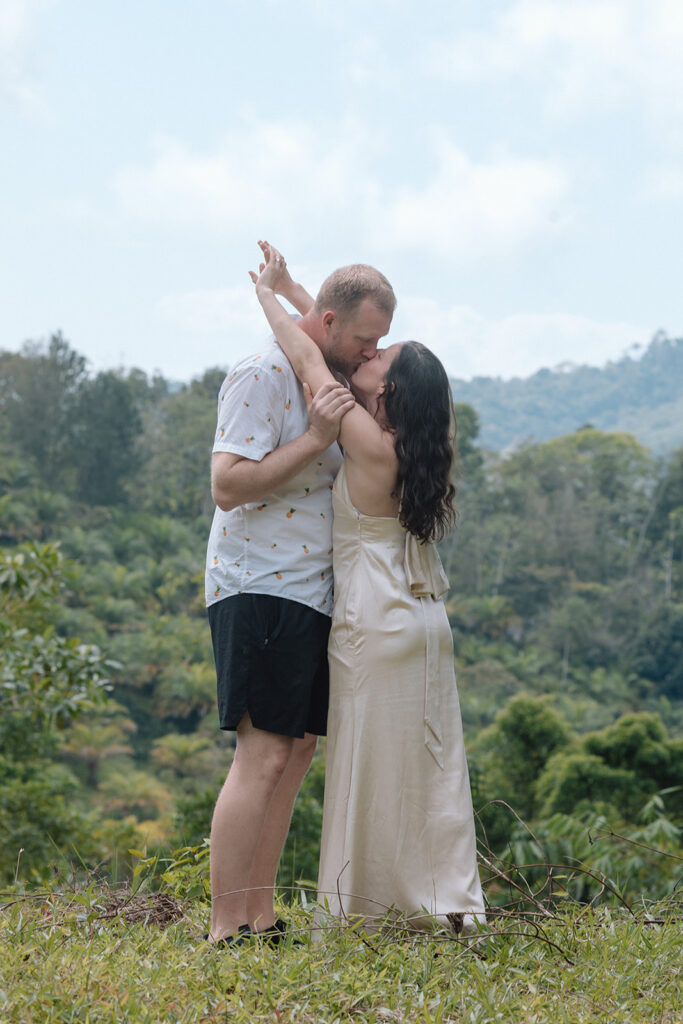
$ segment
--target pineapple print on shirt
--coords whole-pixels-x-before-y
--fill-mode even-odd
[[[208,604],[241,592],[268,593],[298,601],[329,615],[332,609],[331,488],[342,459],[336,443],[278,491],[227,512],[215,509],[206,569],[206,599]],[[259,461],[274,449],[301,435],[309,427],[303,392],[281,350],[272,342],[266,349],[234,366],[223,384],[218,403],[218,420],[213,451],[228,452]]]

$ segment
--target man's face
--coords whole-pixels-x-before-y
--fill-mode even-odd
[[[369,299],[365,299],[345,321],[340,322],[335,314],[325,313],[323,319],[327,335],[323,353],[329,366],[337,370],[350,379],[361,364],[373,358],[376,354],[378,341],[388,333],[392,319],[392,315],[382,311]]]

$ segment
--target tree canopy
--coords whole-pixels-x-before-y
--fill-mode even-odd
[[[180,386],[137,370],[89,373],[86,362],[57,334],[46,345],[28,344],[18,353],[0,353],[0,638],[1,737],[0,874],[14,879],[20,848],[24,877],[43,877],[58,854],[104,865],[114,874],[130,871],[130,849],[162,850],[186,842],[200,844],[208,830],[213,800],[232,758],[231,738],[216,729],[214,665],[203,603],[203,564],[211,514],[209,466],[221,369]],[[683,448],[659,458],[628,432],[600,430],[583,416],[574,432],[498,453],[485,450],[488,409],[458,402],[458,527],[439,548],[451,582],[448,605],[475,804],[489,840],[498,849],[525,842],[505,804],[577,858],[594,856],[584,838],[590,814],[636,836],[644,828],[674,840],[681,822],[683,695]],[[321,757],[301,794],[280,876],[288,883],[315,875],[323,777]],[[646,864],[634,868],[640,885],[666,888],[672,875]],[[648,358],[669,367],[680,349],[660,338]]]

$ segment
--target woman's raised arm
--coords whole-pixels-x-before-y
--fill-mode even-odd
[[[267,243],[259,241],[265,260],[260,266],[259,276],[250,271],[250,275],[256,286],[256,293],[275,337],[282,348],[299,380],[308,384],[314,395],[323,384],[336,379],[328,367],[319,347],[298,325],[287,312],[277,297],[276,292],[282,292],[283,286],[289,287],[285,279],[291,280],[285,261],[281,254]]]
[[[308,385],[314,395],[325,384],[337,380],[328,366],[318,345],[303,331],[282,306],[275,293],[279,291],[286,264],[280,253],[266,242],[258,242],[266,258],[259,275],[249,271],[256,286],[256,293],[275,337],[288,359],[298,379]],[[381,428],[365,408],[356,403],[344,416],[341,422],[339,440],[348,456],[354,460],[395,476],[395,455],[392,436]]]
[[[274,255],[280,257],[281,261],[277,263],[278,275],[272,287],[274,292],[283,297],[304,317],[314,306],[314,299],[301,284],[292,278],[285,261],[277,251],[273,250]],[[264,255],[264,262],[259,263],[259,274],[263,274],[267,263],[270,258],[270,247],[267,242],[258,241]],[[252,271],[248,272],[254,284],[258,281],[258,275]]]

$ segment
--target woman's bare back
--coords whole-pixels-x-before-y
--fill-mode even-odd
[[[355,508],[364,515],[379,517],[398,517],[400,502],[398,495],[394,494],[398,473],[398,462],[393,445],[393,436],[388,432],[383,432],[382,440],[385,451],[382,460],[364,458],[362,453],[356,456],[347,453],[345,457],[346,476],[350,498]]]

